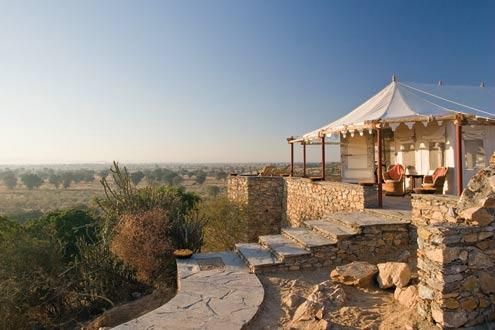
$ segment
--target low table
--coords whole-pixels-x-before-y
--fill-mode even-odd
[[[412,179],[411,182],[410,190],[408,191],[412,192],[415,191],[415,181],[417,178],[421,178],[422,184],[424,180],[424,175],[420,174],[405,174],[406,179],[407,178],[411,178]]]
[[[414,193],[419,194],[435,194],[436,192],[436,188],[414,188]]]
[[[358,182],[359,185],[364,186],[374,186],[375,184],[375,182],[369,181],[362,181]]]

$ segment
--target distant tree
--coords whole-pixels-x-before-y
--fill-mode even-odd
[[[7,171],[2,174],[2,180],[5,185],[8,189],[12,189],[16,187],[18,179],[14,172],[10,171]]]
[[[195,181],[199,184],[203,184],[206,180],[207,175],[206,174],[204,171],[200,170],[196,172],[195,177]]]
[[[61,174],[62,182],[64,189],[65,189],[69,188],[73,180],[73,176],[71,172],[65,172]]]
[[[93,182],[95,179],[95,171],[93,170],[86,169],[82,169],[76,172],[80,178],[80,181],[83,181],[89,183],[89,182]]]
[[[215,185],[210,185],[212,186],[208,186],[206,190],[207,191],[207,195],[211,197],[217,197],[221,190],[219,186]]]
[[[180,175],[175,175],[177,176],[174,176],[170,184],[174,186],[178,186],[182,183],[183,179]]]
[[[217,172],[216,171],[215,178],[218,180],[224,180],[226,179],[228,175],[225,171],[221,170]]]
[[[48,181],[51,185],[52,184],[58,189],[63,180],[61,175],[55,174],[51,174],[48,179]]]
[[[28,173],[24,173],[26,174],[21,175],[21,180],[26,187],[30,190],[32,190],[34,188],[38,188],[43,183],[43,179],[39,176],[36,174]]]
[[[145,176],[145,174],[141,171],[137,171],[130,174],[131,180],[136,187],[142,180]]]
[[[109,169],[104,169],[100,171],[99,170],[98,174],[100,177],[101,178],[105,178],[109,175],[110,171]]]

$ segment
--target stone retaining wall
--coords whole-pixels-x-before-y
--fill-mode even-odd
[[[463,326],[472,326],[495,320],[495,249],[494,226],[477,227],[453,224],[435,224],[418,228],[418,273],[420,281],[418,288],[420,300],[418,306],[418,313],[443,327],[456,328]]]
[[[377,205],[376,186],[364,186],[353,184],[338,182],[319,181],[315,182],[305,178],[300,178],[288,177],[284,178],[285,184],[285,201],[284,205],[285,217],[285,224],[292,227],[299,227],[306,220],[313,219],[317,219],[334,212],[343,211],[354,211],[363,210],[368,207],[373,207]]]
[[[412,210],[412,220],[414,224],[421,225],[427,225],[435,223],[441,223],[447,221],[448,218],[454,221],[453,209],[456,208],[459,200],[459,196],[446,195],[412,194],[411,198]]]
[[[247,206],[249,215],[248,224],[248,241],[256,241],[260,235],[279,234],[280,232],[283,214],[283,208],[282,204],[284,199],[283,188],[283,177],[246,176],[230,176],[228,180],[228,199],[241,203]]]
[[[418,313],[429,320],[444,328],[469,327],[488,323],[495,320],[495,154],[488,167],[480,171],[472,178],[459,199],[419,196],[413,196],[413,221],[417,229],[418,242],[417,263],[419,280],[418,291],[419,296]]]
[[[349,263],[355,261],[361,261],[365,260],[372,263],[379,263],[393,261],[406,261],[413,256],[416,250],[415,246],[410,244],[409,233],[409,224],[382,225],[363,228],[361,232],[354,236],[344,238],[334,245],[311,247],[311,255],[307,255],[285,259],[283,263],[279,265],[274,265],[257,271],[258,273],[278,271],[290,271],[310,269],[319,269],[323,267],[332,267]]]
[[[372,263],[376,263],[392,261],[406,260],[409,256],[413,256],[416,249],[415,245],[410,245],[409,224],[394,225],[377,225],[363,228],[361,233],[355,236],[347,238],[338,243],[338,247],[337,262],[341,262],[346,263],[354,261],[361,261],[365,260]]]
[[[355,184],[322,181],[314,182],[306,178],[250,176],[230,176],[228,180],[228,195],[229,199],[245,204],[249,207],[250,215],[249,223],[250,233],[250,238],[254,239],[259,235],[279,233],[281,226],[299,227],[304,220],[317,219],[334,212],[343,211],[358,211],[377,206],[376,186],[363,186]]]

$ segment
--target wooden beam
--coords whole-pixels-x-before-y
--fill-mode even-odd
[[[303,142],[302,144],[303,148],[303,177],[306,177],[306,169],[307,171],[306,164],[306,143]]]
[[[325,156],[325,136],[324,134],[321,138],[321,143],[322,149],[321,147],[322,165],[322,179],[324,182],[326,178],[325,169],[326,171],[325,166],[326,161]]]
[[[460,196],[463,190],[463,165],[462,142],[462,119],[460,115],[455,122],[456,137],[455,154],[455,170],[457,190],[457,194]]]
[[[383,177],[382,168],[382,157],[383,159],[382,152],[382,130],[381,126],[376,128],[378,154],[377,165],[377,186],[378,202],[378,206],[379,208],[383,208],[383,197],[382,190],[383,192],[382,181]]]
[[[290,143],[290,175],[291,177],[294,176],[294,144],[292,143]]]

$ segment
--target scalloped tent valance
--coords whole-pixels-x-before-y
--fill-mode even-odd
[[[409,83],[403,83],[394,80],[382,90],[349,113],[341,118],[322,127],[312,131],[292,140],[293,142],[304,141],[312,141],[325,136],[339,135],[341,133],[369,130],[373,129],[377,123],[387,124],[396,127],[398,123],[404,123],[409,126],[413,122],[420,122],[452,120],[461,114],[469,118],[481,119],[495,123],[495,88],[482,86],[455,86]]]

